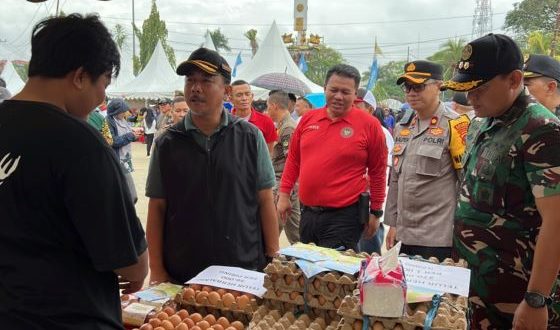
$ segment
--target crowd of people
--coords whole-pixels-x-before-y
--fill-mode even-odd
[[[105,90],[120,68],[119,52],[106,27],[94,16],[71,15],[44,20],[33,28],[29,78],[22,92],[0,103],[0,315],[4,327],[18,329],[122,329],[119,289],[126,293],[141,290],[149,269],[150,285],[164,282],[183,283],[211,265],[226,265],[261,271],[279,251],[279,234],[284,229],[290,243],[301,242],[337,249],[350,249],[381,253],[383,242],[388,249],[401,242],[401,252],[411,256],[465,259],[471,271],[470,296],[472,329],[540,329],[560,327],[559,293],[560,243],[555,236],[560,230],[560,63],[544,55],[531,55],[526,62],[517,44],[507,36],[493,33],[467,43],[452,78],[445,81],[441,65],[423,59],[407,63],[396,83],[401,86],[409,108],[398,113],[377,104],[371,92],[360,87],[360,72],[350,65],[338,64],[328,70],[324,84],[326,106],[316,109],[305,96],[297,97],[281,89],[270,91],[265,105],[255,106],[251,86],[245,80],[232,81],[230,65],[219,53],[200,47],[176,68],[177,74],[185,77],[184,95],[158,101],[157,106],[142,108],[131,116],[128,102],[112,98],[105,107]],[[137,195],[132,179],[131,143],[144,138],[150,163],[145,193],[149,200],[146,229],[142,227],[134,207]],[[442,89],[456,91],[449,105],[440,99]],[[224,99],[231,102],[231,112],[224,105]]]

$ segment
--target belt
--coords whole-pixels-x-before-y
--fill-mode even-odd
[[[311,206],[303,205],[303,209],[305,209],[314,212],[321,213],[328,212],[332,212],[348,208],[353,207],[358,205],[358,203],[354,203],[352,204],[347,206],[341,207],[331,207],[315,206]]]

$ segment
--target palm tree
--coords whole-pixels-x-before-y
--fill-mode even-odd
[[[213,31],[209,31],[211,37],[217,50],[224,50],[229,52],[231,49],[229,46],[229,41],[227,37],[223,34],[219,28]]]
[[[120,50],[122,51],[122,48],[126,39],[126,33],[124,30],[123,26],[119,24],[116,24],[114,28],[113,39],[114,37],[115,42]]]
[[[546,34],[541,31],[532,31],[528,36],[525,45],[524,49],[524,53],[529,54],[543,54],[547,55],[550,54],[550,50],[552,38],[552,34]]]
[[[450,39],[441,45],[439,50],[427,59],[433,61],[440,64],[444,67],[444,78],[445,80],[449,79],[452,75],[456,66],[457,62],[461,60],[462,51],[466,43],[465,39],[459,38],[461,39]]]
[[[257,30],[255,29],[250,29],[244,33],[244,35],[248,40],[249,38],[251,48],[252,50],[252,56],[254,57],[259,47],[258,42],[256,38],[257,34]]]

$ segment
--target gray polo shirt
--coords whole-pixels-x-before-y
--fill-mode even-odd
[[[267,145],[261,131],[258,130],[257,147],[257,190],[271,189],[276,185],[274,171],[268,151]],[[165,198],[165,194],[162,183],[161,171],[159,159],[157,144],[154,146],[150,162],[146,186],[146,196],[150,198]],[[195,125],[192,120],[190,112],[185,116],[184,121],[186,131],[194,131],[192,135],[197,143],[205,150],[209,151],[214,143],[218,133],[229,124],[229,119],[226,109],[222,113],[220,124],[211,136],[207,136],[199,129]]]

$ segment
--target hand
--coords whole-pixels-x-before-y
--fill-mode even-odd
[[[524,299],[518,306],[515,312],[513,322],[513,330],[539,329],[537,330],[547,329],[548,317],[548,310],[546,306],[541,308],[533,308],[528,305]]]
[[[168,282],[170,281],[170,277],[168,273],[163,269],[159,270],[160,269],[151,269],[150,272],[150,279],[149,284],[150,286],[160,284],[158,283]]]
[[[280,221],[281,219],[282,224],[285,224],[289,215],[291,211],[292,206],[290,200],[289,195],[284,193],[279,193],[279,197],[276,207],[277,205],[277,210],[280,216]]]
[[[388,250],[392,248],[395,244],[396,240],[396,227],[389,227],[389,230],[386,237],[386,249]]]
[[[123,290],[122,294],[131,294],[136,292],[143,288],[143,281],[130,281],[125,278],[121,276],[118,276],[119,284],[119,289]]]
[[[369,222],[364,225],[364,229],[363,234],[364,239],[370,239],[374,236],[378,229],[380,224],[379,218],[378,218],[373,215],[369,215]]]

